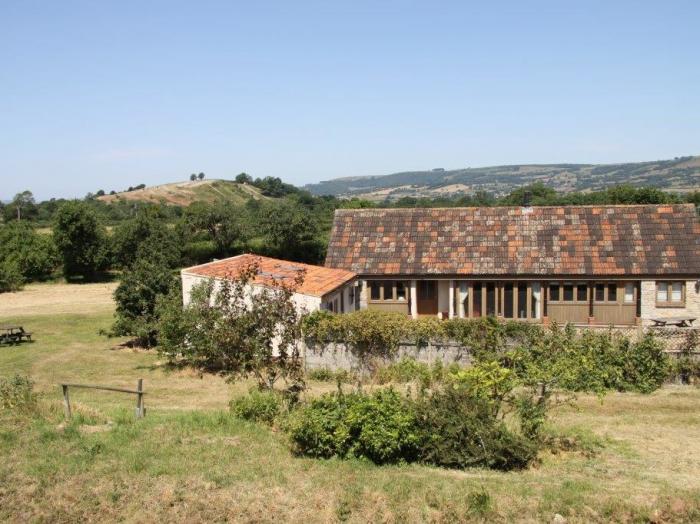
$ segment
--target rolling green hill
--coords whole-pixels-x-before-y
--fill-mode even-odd
[[[251,199],[266,199],[259,189],[249,184],[240,184],[232,181],[212,179],[208,180],[187,181],[160,185],[98,197],[101,201],[109,203],[119,201],[135,201],[155,203],[162,203],[180,206],[186,206],[196,201],[214,202],[219,201],[225,201],[237,205],[241,205]]]
[[[374,200],[396,200],[402,197],[433,197],[472,194],[478,191],[485,191],[501,196],[520,186],[540,182],[561,192],[601,190],[617,184],[628,183],[639,186],[651,186],[666,190],[682,192],[700,189],[700,156],[687,156],[669,160],[635,163],[599,165],[583,164],[516,165],[449,170],[439,169],[396,173],[382,176],[350,177],[335,179],[305,186],[312,194],[348,197],[354,196]]]

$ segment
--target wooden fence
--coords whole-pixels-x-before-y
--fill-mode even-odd
[[[70,403],[69,388],[71,387],[76,388],[93,389],[131,394],[135,394],[137,397],[135,412],[136,418],[143,418],[145,414],[144,395],[146,394],[143,388],[143,379],[138,379],[136,389],[134,390],[119,387],[95,385],[91,385],[71,383],[61,383],[60,385],[62,389],[64,401],[64,412],[67,419],[72,418],[72,412]]]

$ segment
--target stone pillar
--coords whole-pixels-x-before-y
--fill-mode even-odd
[[[367,280],[362,280],[358,283],[360,284],[359,289],[359,309],[367,309],[368,303],[368,297],[367,295],[368,291]]]
[[[413,319],[418,318],[417,303],[417,284],[416,280],[411,280],[410,289],[410,304],[411,310],[410,312]]]

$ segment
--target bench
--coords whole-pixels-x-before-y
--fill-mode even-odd
[[[654,323],[654,327],[674,326],[679,327],[691,327],[693,323],[696,319],[693,317],[670,317],[668,318],[651,318],[650,320]]]
[[[13,344],[24,342],[24,341],[31,342],[33,333],[24,330],[23,326],[0,326],[0,343]]]

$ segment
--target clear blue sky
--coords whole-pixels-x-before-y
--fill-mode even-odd
[[[700,1],[639,1],[387,2],[383,1],[313,2],[43,1],[5,0],[0,3],[0,200],[28,187],[39,197],[82,196],[89,191],[119,189],[140,183],[151,185],[187,178],[190,173],[204,171],[209,178],[230,178],[243,170],[255,176],[273,175],[297,185],[347,175],[385,174],[402,170],[534,162],[608,162],[649,160],[700,153]]]

